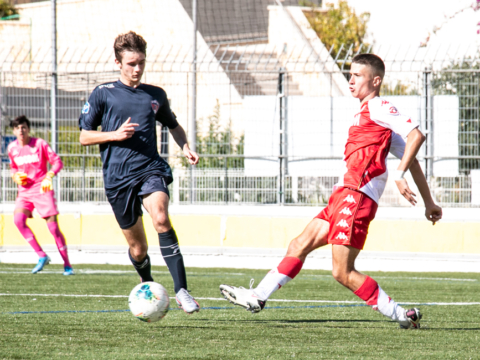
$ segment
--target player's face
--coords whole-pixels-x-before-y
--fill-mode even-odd
[[[122,81],[126,83],[126,85],[133,86],[138,86],[142,77],[145,67],[146,59],[145,54],[136,52],[128,51],[124,51],[122,54],[122,60],[120,63],[116,58],[115,61],[120,68]]]
[[[349,89],[355,99],[356,98],[362,100],[370,94],[378,92],[380,88],[381,80],[379,76],[374,76],[374,75],[370,66],[362,64],[352,63],[350,73],[351,77],[349,83]]]
[[[23,123],[13,128],[13,132],[17,139],[21,141],[25,140],[29,138],[29,127],[24,123]]]

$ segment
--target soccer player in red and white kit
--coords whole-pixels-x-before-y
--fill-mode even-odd
[[[14,222],[21,234],[32,247],[39,257],[38,263],[32,271],[33,275],[42,270],[50,261],[49,257],[42,249],[31,230],[26,223],[27,218],[31,218],[33,209],[36,208],[40,216],[46,220],[47,226],[54,238],[58,249],[64,262],[64,275],[75,275],[69,260],[65,239],[59,228],[56,216],[58,212],[52,186],[52,178],[64,167],[60,158],[43,139],[35,138],[30,136],[30,121],[24,116],[20,116],[12,121],[13,132],[17,139],[8,145],[8,153],[11,164],[12,178],[18,185],[18,195],[15,203]],[[47,173],[47,161],[51,164],[51,169]]]
[[[431,196],[426,179],[418,162],[415,157],[425,138],[408,116],[401,115],[392,103],[379,97],[380,89],[385,71],[385,65],[378,56],[371,54],[361,54],[353,57],[350,75],[349,88],[353,96],[360,100],[360,110],[355,116],[349,131],[344,156],[344,170],[326,208],[310,222],[302,233],[290,243],[287,253],[277,268],[270,271],[255,289],[246,289],[222,284],[219,289],[226,299],[253,312],[261,311],[270,295],[282,287],[299,273],[308,254],[314,250],[327,244],[332,244],[332,274],[338,282],[349,289],[374,309],[391,319],[398,322],[401,328],[419,328],[422,315],[416,307],[407,311],[389,297],[374,279],[357,271],[354,266],[355,260],[365,243],[369,225],[375,216],[380,198],[384,190],[388,174],[386,164],[386,159],[389,152],[402,160],[393,176],[399,191],[413,206],[416,202],[414,195],[403,176],[409,169],[424,201],[426,209],[425,217],[434,224],[442,218],[442,209],[435,204]]]

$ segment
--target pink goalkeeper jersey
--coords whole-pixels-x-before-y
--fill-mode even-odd
[[[56,174],[63,168],[63,164],[60,158],[51,148],[45,140],[37,138],[31,137],[29,144],[24,146],[20,146],[17,139],[8,145],[8,154],[10,159],[12,175],[17,172],[22,172],[26,173],[28,178],[25,186],[18,185],[18,191],[24,193],[29,193],[36,194],[40,193],[40,188],[42,180],[44,179],[48,170],[47,167],[47,161],[52,165],[50,170]]]
[[[419,125],[413,123],[410,117],[400,114],[394,105],[388,101],[379,97],[375,97],[362,105],[360,112],[355,115],[353,124],[349,129],[348,138],[345,149],[344,158],[344,169],[336,185],[350,188],[361,191],[378,203],[385,188],[388,175],[386,159],[389,152],[401,159],[405,148],[404,138]]]

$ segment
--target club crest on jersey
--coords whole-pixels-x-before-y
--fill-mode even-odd
[[[352,214],[349,208],[348,207],[344,207],[339,213],[341,214],[348,215],[352,215]]]
[[[356,202],[352,195],[348,195],[343,201],[343,202],[347,201],[349,203],[355,203],[356,205]]]
[[[337,236],[336,235],[335,239],[345,240],[348,240],[348,238],[345,233],[341,232],[339,232]]]
[[[33,147],[31,147],[30,150],[31,153],[36,153],[37,152],[37,148]]]
[[[87,101],[84,106],[82,110],[82,114],[88,114],[88,113],[90,109],[90,105],[88,101]]]
[[[336,226],[343,227],[343,228],[347,228],[349,227],[347,222],[343,219],[342,218]]]
[[[390,114],[394,115],[398,115],[398,110],[395,108],[397,107],[391,106],[389,110]]]
[[[152,108],[155,114],[156,114],[159,109],[160,106],[157,100],[153,100],[151,103]]]

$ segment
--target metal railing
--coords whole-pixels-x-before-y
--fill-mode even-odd
[[[282,49],[266,44],[252,45],[218,45],[200,48],[197,55],[197,122],[196,145],[203,160],[194,170],[189,168],[165,128],[157,127],[158,149],[174,169],[175,181],[170,187],[172,202],[180,204],[252,204],[325,205],[339,174],[346,136],[353,115],[358,109],[358,100],[352,99],[348,92],[348,67],[353,53],[349,50],[345,59],[332,58],[328,49],[320,54],[300,48]],[[388,69],[381,95],[393,102],[402,113],[409,114],[428,137],[418,156],[430,183],[433,197],[444,206],[478,206],[471,193],[477,191],[477,183],[471,181],[471,172],[480,169],[480,68],[477,54],[459,49],[454,58],[451,51],[409,48],[392,50],[394,46],[370,49],[384,58]],[[80,202],[105,202],[98,147],[82,147],[78,141],[78,119],[83,105],[96,85],[118,79],[118,72],[114,71],[109,50],[59,49],[57,111],[58,152],[66,165],[57,180],[59,201]],[[32,120],[32,135],[50,140],[50,81],[48,49],[32,49],[31,59],[24,50],[13,47],[0,49],[0,112],[2,143],[2,203],[14,202],[16,190],[9,174],[6,146],[12,135],[8,123],[14,117],[24,114]],[[164,88],[181,124],[188,133],[192,74],[188,48],[178,47],[149,48],[149,60],[144,81]],[[409,206],[397,191],[394,184],[388,182],[380,206]],[[394,169],[399,160],[388,159],[388,168]]]

